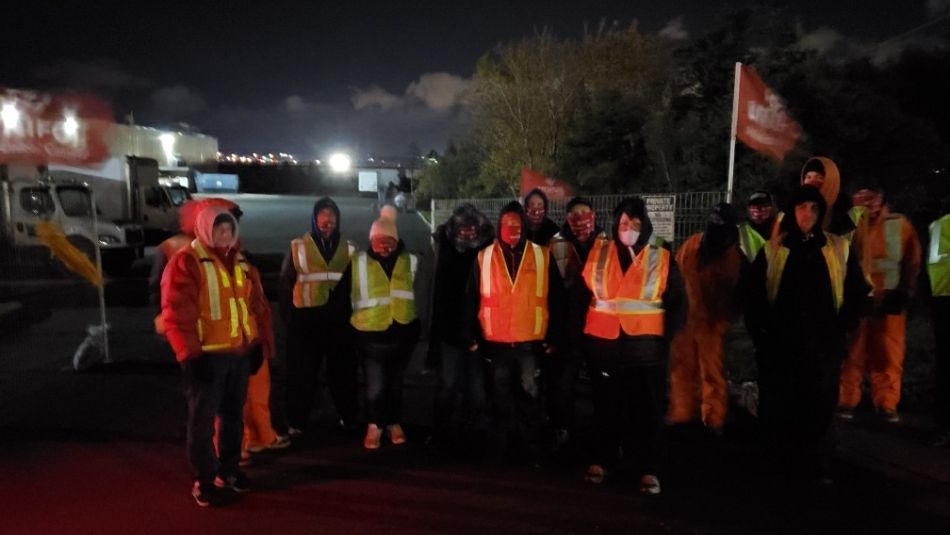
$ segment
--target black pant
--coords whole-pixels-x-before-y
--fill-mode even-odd
[[[492,398],[497,446],[502,450],[507,449],[512,440],[518,446],[528,449],[535,449],[542,422],[542,409],[540,401],[539,380],[540,374],[537,361],[537,349],[534,344],[510,344],[486,342],[483,346],[484,355],[491,362]]]
[[[950,297],[933,297],[932,310],[932,321],[934,333],[936,389],[935,396],[935,418],[938,425],[945,429],[950,430]]]
[[[479,355],[451,345],[436,341],[430,341],[430,343],[440,343],[441,347],[439,391],[435,399],[433,425],[437,432],[444,432],[451,428],[459,426],[470,426],[484,429],[487,425],[487,395],[485,387],[485,372],[483,360]]]
[[[328,318],[328,314],[319,309],[294,309],[288,326],[287,341],[288,373],[288,418],[290,426],[304,430],[309,422],[315,395],[318,391],[320,370],[325,360],[327,372],[327,383],[339,418],[349,423],[356,421],[358,408],[357,393],[357,362],[352,340],[351,326],[337,318]]]
[[[243,409],[246,398],[250,365],[248,357],[228,354],[207,354],[197,358],[187,360],[182,364],[183,380],[188,412],[186,447],[194,478],[206,488],[212,484],[216,475],[229,476],[238,474],[243,430]],[[218,456],[214,453],[215,416],[220,418],[220,429],[218,439]]]
[[[541,357],[542,382],[544,386],[545,405],[551,426],[556,429],[572,429],[574,424],[575,390],[579,367],[579,360],[570,354],[559,353],[551,355],[545,355]]]
[[[365,396],[367,421],[381,426],[399,423],[401,415],[403,376],[411,357],[413,344],[395,342],[387,343],[376,341],[371,342],[362,340],[358,343],[366,380]]]

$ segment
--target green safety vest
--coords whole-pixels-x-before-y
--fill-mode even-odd
[[[847,264],[849,253],[849,241],[824,231],[826,243],[822,248],[822,253],[825,259],[831,281],[834,304],[836,310],[840,310],[844,297],[844,283],[847,270]],[[785,266],[790,250],[782,245],[776,247],[768,240],[765,244],[767,267],[767,293],[769,302],[774,303],[778,295]]]
[[[417,257],[407,252],[401,253],[396,261],[391,278],[388,277],[380,264],[365,252],[359,252],[351,262],[352,278],[351,301],[352,305],[351,323],[358,331],[369,332],[378,332],[387,330],[394,321],[406,325],[417,318],[413,290],[413,284],[418,262]]]
[[[753,262],[761,249],[763,248],[768,239],[764,237],[758,232],[748,223],[743,223],[739,228],[739,241],[740,249],[749,262]]]
[[[928,259],[928,272],[933,296],[950,296],[950,213],[933,222],[929,227],[930,241]]]

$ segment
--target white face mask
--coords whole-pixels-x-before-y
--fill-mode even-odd
[[[632,247],[637,241],[640,235],[640,232],[635,230],[628,230],[619,233],[619,239],[621,243],[628,247]]]

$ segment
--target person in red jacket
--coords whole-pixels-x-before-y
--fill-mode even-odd
[[[243,428],[243,411],[250,373],[256,373],[262,364],[264,353],[262,345],[271,345],[272,336],[268,322],[269,314],[257,273],[238,249],[238,222],[232,214],[218,207],[205,207],[196,218],[197,238],[171,258],[162,278],[162,316],[166,336],[182,368],[188,411],[186,448],[194,477],[192,495],[200,506],[221,504],[219,487],[243,493],[250,489],[247,478],[239,467]],[[220,417],[219,446],[217,455],[213,443],[215,415]]]

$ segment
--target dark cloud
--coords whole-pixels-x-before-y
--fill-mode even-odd
[[[207,104],[204,98],[193,90],[182,85],[168,86],[156,90],[151,94],[152,107],[151,114],[157,117],[163,117],[167,120],[176,120],[193,117],[197,113],[207,109]]]
[[[33,74],[37,79],[59,85],[67,86],[74,89],[93,90],[105,90],[110,91],[124,89],[146,88],[152,86],[153,82],[146,77],[137,75],[127,71],[106,59],[93,61],[84,61],[66,60],[43,66],[34,69]]]

